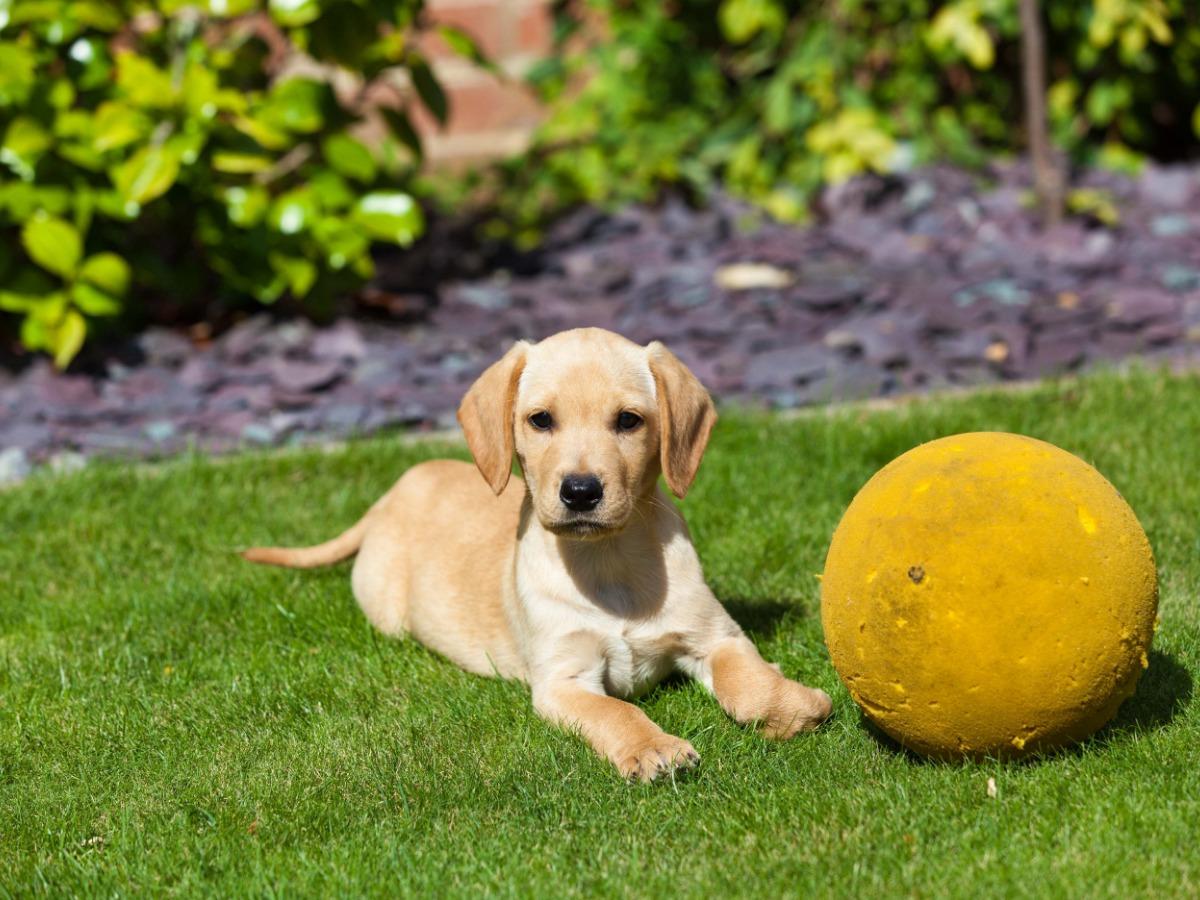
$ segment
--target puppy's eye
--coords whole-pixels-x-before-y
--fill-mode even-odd
[[[545,411],[541,411],[533,414],[528,417],[529,423],[536,429],[540,431],[549,430],[553,423],[551,415]]]
[[[643,423],[643,419],[635,413],[628,411],[622,411],[617,418],[617,429],[620,431],[631,431],[636,429]]]

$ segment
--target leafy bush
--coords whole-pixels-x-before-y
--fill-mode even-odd
[[[423,231],[422,211],[407,190],[421,158],[421,145],[402,103],[380,110],[389,132],[369,145],[360,139],[370,93],[393,91],[396,69],[404,70],[424,105],[444,121],[447,101],[412,38],[423,0],[192,0],[0,0],[0,309],[21,317],[20,336],[26,348],[48,350],[62,366],[76,354],[96,318],[138,313],[133,297],[157,297],[177,306],[205,297],[272,302],[286,294],[315,305],[372,273],[371,242],[408,244]],[[469,55],[479,55],[465,34],[446,32],[447,41]]]
[[[1023,150],[1017,0],[841,0],[831,3],[773,0],[590,0],[556,7],[562,54],[535,71],[534,80],[554,110],[532,151],[537,167],[522,159],[504,169],[510,217],[533,224],[555,207],[579,201],[610,201],[645,197],[666,183],[703,193],[718,181],[783,218],[803,218],[813,188],[867,170],[886,170],[937,157],[975,164],[990,154]],[[1200,7],[1192,0],[1044,0],[1050,73],[1049,108],[1056,142],[1075,159],[1130,165],[1144,153],[1168,157],[1196,151],[1200,120]]]

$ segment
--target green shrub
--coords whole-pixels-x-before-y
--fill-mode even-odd
[[[974,164],[991,154],[1023,151],[1017,0],[839,0],[833,3],[767,0],[588,0],[557,6],[558,34],[566,51],[534,71],[532,78],[552,105],[552,114],[531,151],[536,166],[520,159],[502,170],[509,218],[530,225],[564,204],[644,198],[668,183],[703,193],[719,182],[783,218],[802,218],[815,187],[866,170],[885,170],[935,158]],[[1075,159],[1133,165],[1142,153],[1168,157],[1196,151],[1200,124],[1200,6],[1192,0],[1044,0],[1050,73],[1049,108],[1056,142]]]
[[[49,351],[60,366],[70,362],[97,318],[139,314],[138,297],[178,306],[209,300],[272,302],[286,294],[316,306],[372,273],[371,242],[408,244],[424,229],[421,209],[408,191],[421,159],[421,146],[403,106],[384,111],[390,134],[368,146],[357,135],[365,120],[363,97],[403,68],[424,105],[444,121],[447,101],[412,38],[423,0],[157,0],[0,0],[0,310],[18,316],[24,346]],[[447,31],[448,42],[470,56],[479,54],[465,34]]]

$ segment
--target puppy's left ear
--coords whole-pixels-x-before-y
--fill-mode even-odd
[[[661,466],[667,485],[676,496],[682,499],[692,485],[717,417],[716,409],[707,391],[691,371],[660,342],[652,342],[647,347],[650,368],[655,381],[659,409]]]
[[[499,360],[483,372],[467,392],[457,411],[457,418],[464,432],[469,449],[479,470],[497,496],[504,490],[510,478],[514,448],[514,407],[519,377],[525,365],[529,342],[519,341]]]

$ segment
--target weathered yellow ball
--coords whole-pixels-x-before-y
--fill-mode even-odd
[[[1110,483],[1084,461],[1046,442],[1007,433],[967,433],[936,440],[908,451],[878,472],[856,495],[833,536],[822,579],[822,620],[832,662],[852,696],[873,723],[907,748],[937,758],[1010,756],[1052,749],[1087,737],[1107,722],[1133,691],[1147,660],[1157,610],[1157,579],[1151,547],[1132,510]]]

